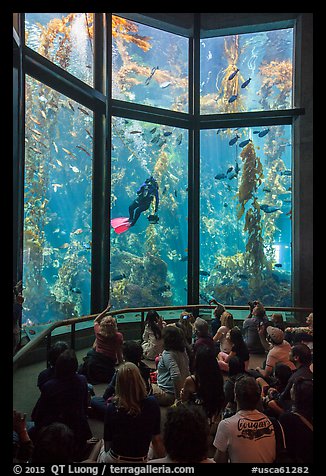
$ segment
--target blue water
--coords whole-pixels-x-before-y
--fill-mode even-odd
[[[291,257],[292,167],[291,126],[265,126],[203,130],[200,137],[200,302],[205,304],[212,295],[225,304],[245,304],[252,299],[261,299],[266,306],[291,305]],[[92,150],[93,112],[33,79],[27,77],[26,98],[25,214],[24,232],[23,281],[25,297],[23,319],[26,325],[37,325],[90,313],[92,233]],[[154,212],[153,207],[143,213],[133,228],[120,235],[110,228],[111,250],[110,296],[113,308],[170,305],[180,305],[187,300],[188,216],[188,131],[174,127],[112,117],[111,217],[128,216],[128,208],[136,196],[136,189],[152,174],[159,184],[159,222],[151,225],[146,217]],[[292,30],[277,31],[201,40],[201,114],[291,108],[292,89],[282,90],[282,85],[291,83]],[[184,112],[188,112],[187,39],[141,25],[126,25],[124,33],[113,38],[113,98]],[[59,33],[49,56],[90,85],[92,74],[89,59],[91,44],[83,14],[76,14],[68,25],[84,25],[81,29],[74,28],[74,42],[70,51],[68,41],[60,51]],[[43,45],[37,20],[47,27],[55,15],[28,14],[29,42],[38,52]],[[236,65],[230,62],[234,43],[237,47]],[[230,93],[239,93],[235,102],[228,102]],[[240,86],[250,77],[250,81],[245,89]],[[226,78],[238,69],[232,80]],[[233,145],[228,145],[233,138],[237,139]],[[57,14],[60,19],[69,14]]]

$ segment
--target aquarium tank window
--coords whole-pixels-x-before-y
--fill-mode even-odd
[[[202,303],[207,303],[211,296],[226,304],[246,305],[249,300],[259,298],[266,306],[292,306],[291,282],[292,270],[291,254],[292,232],[292,154],[291,139],[292,129],[290,125],[234,128],[201,131],[200,195],[200,295]]]
[[[187,294],[188,212],[188,131],[174,127],[114,117],[112,123],[111,205],[111,219],[135,220],[133,226],[129,228],[127,233],[118,233],[118,228],[111,227],[110,286],[110,297],[113,308],[174,305],[186,302]],[[148,208],[142,211],[137,219],[135,214],[139,206],[133,207],[129,216],[129,208],[140,195],[137,191],[152,177],[155,181],[158,192],[158,206],[156,211],[156,198],[147,203]]]
[[[26,76],[26,89],[25,158],[23,260],[23,280],[25,303],[23,314],[23,323],[29,325],[46,323],[88,314],[90,310],[90,289],[92,238],[91,202],[92,188],[92,144],[93,112],[32,78]]]
[[[112,98],[181,112],[188,112],[188,47],[189,39],[122,18],[113,15],[112,27]]]
[[[286,109],[292,108],[293,66],[293,28],[201,39],[200,44],[200,106],[201,114],[231,113],[235,112]]]
[[[91,86],[93,85],[93,44],[94,26],[93,13],[25,13],[25,44],[46,58],[86,83]]]

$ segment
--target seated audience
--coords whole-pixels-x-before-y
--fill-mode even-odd
[[[205,346],[200,346],[195,354],[194,369],[194,374],[187,377],[185,381],[183,389],[181,391],[181,401],[193,403],[193,404],[202,406],[210,422],[217,418],[223,406],[224,402],[223,377],[215,356],[211,349]]]
[[[43,427],[55,422],[60,422],[66,424],[74,433],[76,444],[78,451],[74,456],[74,461],[79,461],[84,455],[86,448],[87,441],[92,435],[87,418],[88,389],[86,378],[82,375],[77,374],[78,362],[75,353],[72,349],[67,349],[58,356],[55,366],[55,377],[45,383],[42,387],[41,394],[38,403],[34,408],[32,414],[32,419],[35,424],[35,428],[32,439],[35,441],[38,433]]]
[[[248,368],[249,362],[249,352],[246,344],[243,338],[241,330],[235,325],[228,333],[228,337],[232,345],[231,350],[228,354],[221,352],[218,355],[218,363],[221,370],[227,372],[229,371],[229,365],[228,363],[231,357],[237,356],[244,364],[245,370],[249,369]]]
[[[253,302],[249,302],[250,312],[247,318],[244,320],[242,330],[245,342],[246,342],[249,352],[253,354],[265,354],[265,349],[261,342],[260,337],[258,333],[258,329],[262,327],[266,328],[269,324],[264,307],[258,300]]]
[[[156,310],[149,310],[146,315],[144,331],[142,337],[142,346],[144,358],[151,360],[155,360],[156,356],[160,354],[163,350],[163,340],[162,335],[163,325],[159,315]]]
[[[298,379],[313,380],[313,374],[310,369],[311,359],[311,352],[308,346],[301,343],[293,346],[290,350],[289,357],[295,368],[286,385],[283,391],[280,394],[275,387],[269,387],[267,391],[267,398],[266,398],[269,409],[272,409],[275,414],[279,415],[288,410],[292,403],[291,398],[291,389],[293,385]]]
[[[116,319],[112,316],[106,316],[111,306],[109,305],[94,319],[94,332],[96,338],[92,349],[87,354],[82,365],[79,370],[79,372],[86,376],[88,382],[92,384],[105,383],[109,382],[115,371],[115,365],[122,363],[122,353],[123,335],[118,331]]]
[[[299,343],[303,343],[307,345],[310,349],[312,358],[313,358],[313,313],[310,313],[306,319],[307,326],[291,327],[287,327],[285,330],[285,338],[289,343],[293,345]]]
[[[164,406],[168,406],[174,403],[174,401],[180,399],[180,392],[184,385],[186,377],[190,375],[189,366],[189,359],[186,350],[184,337],[181,330],[174,326],[166,326],[163,331],[163,335],[164,349],[157,365],[157,383],[152,384],[153,390],[153,394],[157,399],[160,405]]]
[[[286,324],[283,319],[283,317],[281,313],[273,313],[270,317],[270,324],[274,327],[276,327],[280,329],[284,332],[285,330]]]
[[[225,407],[223,413],[223,418],[226,418],[236,413],[236,408],[237,406],[234,397],[234,390],[235,382],[242,376],[246,375],[244,366],[244,362],[236,356],[231,357],[228,363],[229,365],[228,376],[224,382]]]
[[[199,317],[197,317],[194,323],[195,339],[193,346],[194,354],[200,346],[205,345],[212,349],[212,351],[216,350],[215,345],[213,339],[211,335],[209,335],[209,326],[207,321]]]
[[[55,364],[59,355],[65,350],[69,349],[69,345],[64,341],[58,341],[52,345],[50,349],[48,357],[49,367],[40,372],[38,376],[37,385],[41,391],[44,383],[51,379],[55,377]]]
[[[218,329],[216,333],[213,337],[214,342],[219,342],[219,351],[229,354],[231,350],[232,346],[229,337],[229,332],[234,326],[234,322],[232,314],[226,311],[224,311],[221,315],[220,319],[221,325]]]
[[[208,463],[215,463],[212,459],[208,458],[208,442],[209,428],[206,416],[200,407],[186,404],[170,407],[167,412],[163,433],[163,440],[167,455],[163,458],[153,459],[148,463],[172,463],[185,464]]]
[[[209,305],[213,305],[212,304],[216,305],[216,306],[213,311],[212,315],[211,326],[211,335],[214,336],[221,325],[221,321],[220,319],[222,314],[225,310],[225,306],[220,303],[219,303],[214,299],[213,299],[209,301]]]
[[[297,343],[301,341],[302,335],[306,335],[310,337],[312,341],[313,335],[313,313],[310,313],[306,318],[306,322],[307,326],[289,327],[288,326],[285,330],[285,339],[289,342],[293,344],[293,343]]]
[[[296,379],[291,389],[292,403],[292,410],[281,414],[279,419],[284,431],[287,450],[295,465],[301,465],[313,463],[313,409],[314,405],[313,396],[313,380],[300,377]]]
[[[49,425],[42,428],[38,434],[35,444],[32,460],[32,464],[59,463],[74,463],[74,456],[76,453],[74,433],[65,423],[54,422]]]
[[[273,463],[276,456],[276,443],[273,424],[265,414],[256,409],[260,399],[260,389],[254,378],[250,376],[239,377],[235,384],[235,399],[237,403],[237,413],[229,418],[224,419],[219,423],[213,443],[216,448],[216,452],[214,458],[217,463]]]
[[[104,440],[96,462],[129,463],[146,462],[148,458],[149,447],[151,442],[155,457],[160,457],[164,456],[165,452],[162,440],[160,434],[160,408],[156,399],[152,396],[148,396],[144,381],[137,366],[130,362],[126,362],[119,369],[116,382],[115,395],[111,403],[107,406],[104,424]]]
[[[192,344],[194,329],[193,323],[194,321],[194,317],[192,313],[186,311],[182,311],[180,315],[179,321],[176,322],[176,326],[179,327],[183,331],[187,344],[190,345]]]
[[[291,347],[289,343],[284,340],[284,334],[282,330],[276,327],[268,326],[266,330],[267,335],[266,340],[269,345],[269,350],[266,359],[265,368],[262,368],[259,366],[256,367],[256,371],[261,375],[256,375],[256,377],[262,376],[269,385],[272,381],[271,377],[275,366],[278,362],[282,362],[287,365],[291,370],[295,370],[295,366],[290,359],[289,354]]]
[[[125,361],[134,363],[139,369],[147,390],[147,394],[152,394],[152,388],[150,378],[150,373],[151,369],[142,361],[143,353],[141,344],[135,341],[125,341],[123,345],[123,356]],[[91,407],[94,412],[94,416],[104,421],[105,413],[107,406],[112,400],[115,393],[115,387],[118,370],[118,368],[104,392],[102,397],[98,396],[93,396],[90,403]]]

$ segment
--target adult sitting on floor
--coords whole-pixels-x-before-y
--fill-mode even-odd
[[[266,328],[269,324],[269,323],[264,306],[258,301],[252,301],[254,302],[249,302],[250,312],[247,318],[244,320],[242,329],[243,335],[250,354],[265,354],[265,349],[261,342],[261,340],[258,331],[261,328],[267,329]]]
[[[77,374],[78,363],[75,352],[71,349],[67,349],[59,355],[55,365],[55,378],[48,381],[42,386],[41,395],[37,404],[32,413],[32,418],[35,424],[35,428],[31,436],[34,441],[41,428],[55,422],[60,422],[66,424],[74,433],[77,451],[74,456],[75,461],[79,461],[84,457],[87,446],[87,440],[93,436],[89,426],[87,418],[88,388],[85,376]]]
[[[84,363],[80,367],[78,372],[86,376],[88,382],[95,385],[99,383],[106,383],[110,381],[114,374],[115,370],[115,365],[122,363],[123,359],[122,353],[123,335],[118,331],[116,319],[112,316],[106,316],[106,315],[112,305],[108,305],[94,320],[94,332],[96,338],[92,349],[89,351],[84,359]]]
[[[237,404],[237,413],[229,418],[224,419],[219,423],[213,443],[216,448],[216,452],[214,458],[217,463],[226,463],[229,461],[232,463],[273,463],[276,455],[276,442],[273,425],[269,418],[256,408],[261,398],[260,393],[260,389],[254,378],[249,376],[239,377],[235,384],[235,397]]]
[[[150,378],[151,369],[143,361],[142,363],[143,352],[141,344],[135,341],[125,341],[123,345],[123,354],[124,360],[135,364],[139,369],[145,384],[148,395],[152,394],[152,388]],[[114,374],[110,382],[104,392],[102,397],[98,396],[93,396],[90,403],[92,409],[95,417],[103,421],[104,421],[105,414],[107,406],[111,402],[114,395],[117,376],[119,369],[117,369]]]
[[[157,399],[160,405],[165,406],[169,406],[180,399],[180,392],[184,385],[186,377],[190,375],[188,355],[186,351],[185,341],[183,333],[178,327],[172,326],[166,326],[163,331],[164,349],[159,359],[157,366],[157,383],[152,384],[153,390],[153,394]]]
[[[266,359],[265,365],[264,369],[259,366],[256,367],[256,372],[249,371],[249,373],[255,377],[255,378],[262,377],[266,380],[268,384],[272,384],[272,375],[275,366],[278,362],[282,362],[288,366],[291,370],[295,370],[295,365],[290,359],[289,355],[291,348],[290,344],[284,340],[284,332],[280,329],[272,326],[268,326],[266,330],[267,335],[266,340],[266,344],[269,345],[269,350]]]
[[[117,376],[115,394],[112,402],[107,406],[104,424],[104,441],[97,458],[97,462],[104,463],[108,462],[115,463],[142,463],[147,461],[150,444],[152,443],[153,454],[157,457],[163,457],[165,452],[162,440],[160,434],[160,408],[156,399],[152,396],[148,396],[144,381],[137,366],[131,362],[126,362],[119,369]]]
[[[150,463],[172,463],[185,464],[208,463],[215,463],[212,459],[208,458],[208,440],[209,428],[206,416],[200,407],[188,404],[181,404],[175,407],[170,407],[167,412],[163,433],[163,440],[167,454],[165,457],[148,461]]]

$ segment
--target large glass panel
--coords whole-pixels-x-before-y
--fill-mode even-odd
[[[26,114],[24,214],[23,280],[25,298],[23,316],[23,324],[39,326],[35,330],[42,328],[42,324],[90,313],[90,293],[92,230],[91,212],[92,140],[93,115],[91,111],[68,98],[31,78],[26,77]]]
[[[200,92],[201,114],[232,113],[237,112],[292,108],[293,52],[293,28],[212,38],[201,40],[201,56],[200,60],[201,68],[201,79]]]
[[[141,24],[136,23],[113,15],[112,26],[113,43],[112,48],[112,66],[113,70],[112,89],[112,98],[183,112],[188,112],[188,39]]]
[[[156,199],[146,201],[143,195],[139,201],[144,210],[136,221],[137,207],[130,216],[136,223],[122,233],[115,233],[127,227],[111,229],[111,263],[110,292],[112,305],[116,308],[177,304],[186,302],[187,270],[187,233],[188,195],[187,190],[188,132],[177,128],[114,117],[112,123],[112,171],[111,218],[115,220],[122,217],[129,218],[129,206],[140,196],[137,192],[146,179],[153,176],[158,186],[159,205],[156,214],[160,220],[155,220],[155,207]]]
[[[201,132],[201,146],[200,245],[200,291],[202,302],[207,302],[211,296],[226,304],[246,305],[249,300],[259,299],[267,306],[292,306],[291,288],[292,198],[292,187],[291,126],[278,126],[231,129],[207,130]]]
[[[25,13],[25,41],[26,45],[70,73],[91,86],[93,85],[93,13]]]

